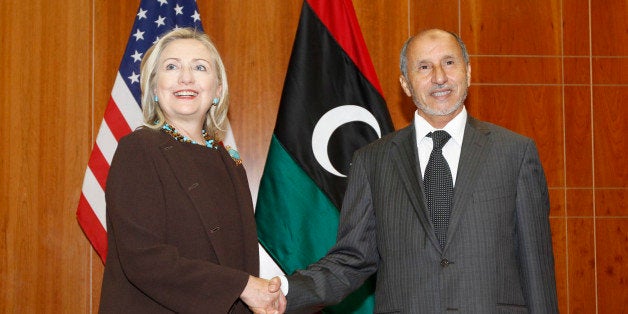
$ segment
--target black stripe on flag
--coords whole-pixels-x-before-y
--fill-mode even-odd
[[[384,100],[326,28],[305,0],[285,81],[274,133],[289,153],[327,195],[338,209],[340,208],[347,183],[346,177],[334,175],[320,165],[314,155],[312,145],[312,136],[314,128],[324,114],[339,106],[349,105],[362,107],[368,110],[376,119],[383,135],[393,131],[393,125]],[[350,161],[355,150],[377,139],[378,135],[372,127],[365,122],[356,121],[342,124],[330,134],[327,152],[331,164],[340,174],[348,175]],[[341,120],[353,117],[334,117]]]

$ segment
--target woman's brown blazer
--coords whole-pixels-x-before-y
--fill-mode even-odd
[[[106,188],[108,252],[103,280],[100,313],[251,313],[239,297],[247,282],[249,274],[258,275],[259,259],[253,206],[245,172],[242,165],[237,165],[221,145],[216,150],[192,144],[178,142],[164,132],[142,128],[121,139],[112,162]],[[208,156],[212,161],[199,161],[200,156]]]

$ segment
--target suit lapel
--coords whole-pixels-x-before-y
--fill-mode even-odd
[[[435,247],[440,251],[440,245],[429,220],[427,207],[423,191],[424,190],[421,175],[417,150],[417,143],[414,125],[411,125],[399,131],[399,132],[392,141],[394,145],[393,155],[394,163],[397,169],[398,174],[402,181],[410,200],[427,236]]]
[[[200,218],[220,264],[233,265],[234,261],[225,260],[225,257],[232,255],[225,252],[229,249],[219,244],[227,242],[224,238],[227,233],[219,230],[228,226],[220,226],[220,223],[210,213],[216,209],[217,207],[213,200],[204,193],[206,186],[205,182],[201,176],[202,174],[193,159],[189,155],[182,151],[181,145],[173,145],[172,141],[168,139],[159,144],[159,148],[172,170],[177,180],[191,201]],[[211,210],[200,210],[208,207]]]
[[[486,135],[490,132],[480,122],[469,116],[466,124],[459,162],[458,170],[454,192],[453,206],[447,233],[447,240],[446,249],[455,232],[466,207],[471,201],[473,188],[477,185],[474,183],[478,180],[478,176],[481,168],[486,159],[486,155],[489,150],[486,146],[490,145]]]

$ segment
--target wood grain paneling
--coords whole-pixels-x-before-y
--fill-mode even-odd
[[[571,56],[588,56],[590,48],[589,33],[589,1],[573,0],[562,0],[563,35],[563,47],[564,55]]]
[[[595,189],[595,215],[598,217],[617,217],[626,219],[628,216],[628,188],[624,187],[618,188],[599,188]]]
[[[607,219],[603,218],[596,220],[596,250],[598,290],[598,305],[599,313],[625,313],[628,302],[628,263],[624,262],[628,259],[628,226],[628,219]]]
[[[474,54],[487,55],[561,55],[561,8],[560,1],[535,0],[523,1],[501,0],[494,1],[478,0],[460,1],[461,27],[461,34],[469,48]]]
[[[587,57],[565,57],[563,60],[564,84],[589,84],[591,79],[590,68],[591,60]]]
[[[472,68],[472,80],[474,83],[487,84],[560,84],[562,79],[561,58],[555,57],[531,57],[527,56],[517,57],[480,56],[471,58]]]
[[[568,220],[567,230],[568,244],[568,272],[569,284],[568,288],[569,294],[568,298],[570,311],[566,313],[595,313],[596,298],[595,289],[596,280],[595,271],[595,251],[593,218],[572,218]],[[599,312],[602,313],[611,313],[609,312]]]
[[[554,188],[549,188],[550,207],[550,211],[549,216],[553,218],[565,217],[566,213],[566,203],[565,189],[561,188]]]
[[[460,0],[444,0],[440,1],[424,0],[408,0],[408,7],[410,19],[408,21],[411,34],[414,34],[424,29],[439,28],[461,34],[460,15]]]
[[[622,56],[623,57],[596,57],[592,59],[592,66],[593,84],[607,84],[628,85],[628,59]]]
[[[90,294],[88,257],[92,250],[77,225],[74,214],[84,171],[81,167],[89,153],[87,146],[90,141],[85,135],[90,127],[91,76],[92,68],[90,31],[92,10],[89,1],[55,2],[28,0],[4,2],[0,17],[2,21],[2,81],[0,85],[2,98],[3,148],[0,154],[3,161],[2,188],[3,200],[2,233],[3,245],[1,270],[0,307],[9,313],[88,313],[87,302]]]
[[[566,201],[568,205],[567,204],[566,212],[568,216],[577,216],[592,217],[594,214],[593,210],[594,206],[593,203],[593,189],[587,189],[581,188],[579,189],[567,189]]]
[[[625,18],[628,16],[628,2],[625,0],[608,0],[606,1],[591,1],[590,20],[591,18],[591,48],[593,55],[602,56],[628,56],[628,45],[625,44],[628,42],[628,19]]]
[[[550,186],[551,210],[561,313],[619,311],[626,303],[626,267],[617,261],[626,258],[625,239],[628,210],[628,170],[620,157],[626,155],[625,118],[626,79],[625,74],[628,41],[625,0],[587,2],[572,0],[497,1],[353,0],[354,7],[396,129],[411,123],[415,107],[399,88],[398,53],[406,38],[422,29],[437,27],[459,32],[470,50],[474,72],[467,108],[472,115],[510,128],[536,139]],[[74,217],[84,171],[140,1],[69,0],[64,2],[38,0],[4,1],[0,13],[0,124],[0,207],[0,310],[9,313],[97,313],[103,266],[81,231]],[[302,1],[199,0],[198,5],[205,29],[215,41],[227,65],[232,103],[230,114],[233,129],[255,196],[264,166],[300,12]]]
[[[626,163],[626,159],[619,157],[628,155],[628,138],[624,135],[628,134],[628,125],[625,120],[628,115],[628,109],[625,105],[625,100],[628,99],[628,86],[593,86],[593,91],[594,141],[595,175],[596,184],[602,187],[619,187],[628,188],[628,167]]]
[[[555,268],[555,277],[559,302],[558,306],[561,313],[565,313],[568,306],[567,297],[568,276],[567,271],[567,258],[566,251],[567,253],[566,240],[566,220],[563,216],[559,218],[550,218],[550,224],[552,236]]]
[[[592,139],[591,89],[590,86],[565,86],[563,90],[564,94],[565,148],[566,183],[568,187],[592,187],[593,182]]]

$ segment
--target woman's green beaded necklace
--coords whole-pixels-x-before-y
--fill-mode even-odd
[[[203,145],[180,133],[173,127],[166,123],[162,126],[162,130],[166,133],[170,135],[176,140],[180,142],[193,143],[191,144]],[[205,139],[205,143],[204,145],[209,148],[216,148],[214,145],[214,140],[210,138],[209,134],[204,130],[202,130],[202,134],[204,139]]]
[[[186,136],[185,136],[180,133],[174,128],[166,123],[162,127],[163,131],[171,136],[176,140],[180,142],[192,143],[193,144],[202,145]],[[242,161],[238,152],[234,149],[229,146],[224,147],[237,165],[241,165]],[[205,141],[205,146],[210,148],[218,149],[214,144],[215,140],[211,139],[205,130],[202,130],[202,134]]]

